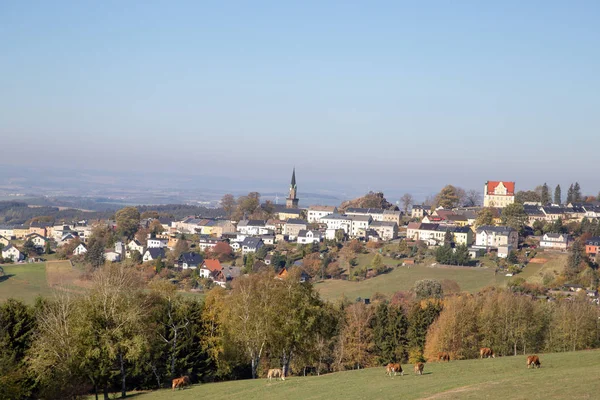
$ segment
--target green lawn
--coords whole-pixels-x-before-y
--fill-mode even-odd
[[[460,286],[462,291],[475,292],[488,285],[505,285],[509,279],[499,274],[495,276],[493,268],[459,267],[433,267],[421,264],[408,267],[398,267],[386,274],[362,281],[357,282],[338,280],[329,280],[315,284],[324,299],[334,300],[344,296],[352,300],[358,297],[369,298],[376,292],[390,295],[398,291],[405,291],[411,289],[417,280],[428,279],[442,280],[449,279],[456,281]]]
[[[527,369],[525,356],[508,357],[480,360],[452,361],[448,363],[426,363],[423,376],[415,376],[411,366],[404,366],[406,376],[386,377],[383,367],[329,374],[318,377],[291,377],[286,380],[269,383],[266,379],[234,381],[221,383],[197,385],[184,390],[162,390],[137,395],[138,400],[237,399],[328,399],[456,399],[596,399],[600,390],[600,351],[584,351],[578,352],[540,355],[542,369]]]
[[[6,276],[0,279],[0,302],[9,298],[15,298],[23,301],[29,304],[33,304],[34,300],[38,295],[47,296],[51,294],[52,290],[48,285],[47,281],[45,263],[34,263],[32,264],[8,264],[2,266]]]

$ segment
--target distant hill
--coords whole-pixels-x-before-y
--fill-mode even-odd
[[[349,208],[381,208],[387,210],[398,210],[398,207],[391,203],[387,201],[382,192],[369,192],[364,196],[351,200],[343,202],[340,207],[341,211],[345,211]]]

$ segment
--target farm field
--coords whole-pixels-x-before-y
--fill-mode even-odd
[[[236,381],[197,385],[184,390],[171,391],[170,389],[137,394],[138,400],[182,400],[202,398],[219,399],[334,399],[482,399],[591,399],[596,398],[600,389],[600,350],[566,353],[540,354],[542,369],[526,369],[526,356],[505,357],[494,359],[455,361],[448,363],[426,363],[423,376],[416,376],[409,365],[404,366],[405,376],[386,377],[383,367],[335,373],[311,377],[291,377],[283,381],[274,381],[270,383],[265,379]]]

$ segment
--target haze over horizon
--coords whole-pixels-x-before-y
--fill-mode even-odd
[[[350,4],[344,2],[254,3],[192,2],[56,2],[46,3],[5,2],[0,5],[0,33],[5,39],[0,74],[0,136],[3,140],[1,165],[105,172],[124,177],[136,174],[175,176],[220,177],[224,186],[240,183],[287,186],[293,165],[297,168],[300,191],[324,190],[363,193],[369,190],[434,192],[449,183],[469,189],[482,189],[485,180],[516,180],[517,190],[531,189],[545,181],[551,186],[579,181],[585,193],[596,194],[600,186],[594,166],[600,146],[600,79],[599,29],[600,2],[559,2],[447,3],[369,2]]]

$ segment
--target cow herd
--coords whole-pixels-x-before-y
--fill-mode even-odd
[[[400,363],[389,363],[386,367],[386,375],[390,376],[399,374],[403,377],[404,373]],[[190,380],[188,376],[184,376],[179,378],[173,379],[172,384],[172,389],[181,388],[182,390],[185,386],[190,385]],[[267,378],[270,382],[273,378],[285,381],[285,377],[281,369],[268,369]],[[527,357],[527,368],[541,368],[541,363],[539,357],[536,355],[531,355]],[[480,359],[487,358],[495,358],[495,354],[492,348],[480,348]],[[442,362],[450,362],[450,355],[446,352],[440,352],[437,356],[437,361]],[[423,375],[424,363],[420,362],[414,363],[414,372],[418,375]]]

